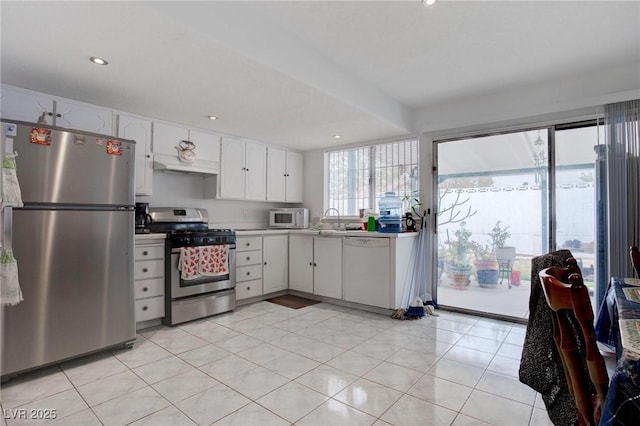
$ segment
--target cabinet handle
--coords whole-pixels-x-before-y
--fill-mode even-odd
[[[313,266],[313,263],[311,262],[308,263],[310,264],[308,265]]]
[[[251,290],[251,287],[249,286],[247,286],[246,290],[249,291]]]
[[[246,275],[249,276],[250,274],[250,272],[246,272]]]
[[[247,261],[250,261],[250,257],[248,255],[246,258]]]
[[[250,243],[248,242],[244,245],[247,247],[251,246],[250,245]]]
[[[313,265],[315,267],[318,265],[314,262]]]
[[[265,260],[264,265],[267,265],[267,262]]]
[[[150,155],[146,155],[146,158],[150,158],[152,156]]]
[[[49,116],[53,116],[53,113],[52,112],[48,112],[47,115]]]
[[[248,168],[245,169],[248,173],[249,169]]]
[[[62,116],[62,114],[58,114],[60,113],[56,114],[56,117],[61,118]]]
[[[148,272],[148,268],[143,268],[142,271],[143,273],[147,273]]]
[[[143,311],[147,311],[148,309],[148,307],[147,306],[143,306],[142,309]]]
[[[147,256],[149,253],[149,252],[145,250],[145,251],[142,252],[143,256]]]
[[[148,287],[143,287],[142,291],[145,292],[149,291],[148,290]]]

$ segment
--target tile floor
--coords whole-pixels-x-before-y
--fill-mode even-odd
[[[523,325],[440,311],[438,316],[412,321],[400,321],[384,316],[323,303],[296,310],[260,301],[225,314],[171,328],[161,326],[140,331],[134,349],[119,349],[75,360],[24,375],[3,385],[0,398],[6,425],[43,424],[43,420],[16,419],[15,413],[32,413],[32,409],[56,409],[56,423],[66,425],[291,425],[484,425],[551,425],[541,400],[535,392],[518,381],[517,372],[525,329]]]

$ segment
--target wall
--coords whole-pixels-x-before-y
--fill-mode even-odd
[[[136,196],[136,201],[149,203],[151,207],[172,207],[176,206],[185,207],[207,208],[209,216],[209,224],[211,228],[237,229],[268,228],[268,212],[270,208],[279,207],[294,207],[299,205],[288,203],[275,203],[254,201],[232,200],[208,199],[203,197],[205,181],[203,175],[161,171],[154,171],[153,182],[153,196]]]
[[[420,170],[423,208],[435,208],[435,200],[430,196],[433,179],[433,158],[430,147],[433,140],[466,134],[536,124],[545,124],[586,118],[602,112],[604,104],[640,98],[640,81],[639,64],[635,63],[611,69],[600,69],[578,76],[568,76],[563,79],[543,84],[536,84],[496,93],[486,93],[444,104],[425,107],[416,112],[414,119],[414,129],[420,136],[421,164]],[[312,217],[322,213],[324,198],[323,192],[324,162],[323,151],[305,152],[305,179],[304,185],[305,205],[313,209]],[[355,144],[346,146],[362,145],[366,140]]]
[[[304,206],[309,208],[309,212],[310,220],[323,215],[324,209],[323,205],[324,201],[324,193],[326,185],[324,185],[325,180],[324,173],[324,151],[317,150],[304,153],[303,171],[303,198]]]

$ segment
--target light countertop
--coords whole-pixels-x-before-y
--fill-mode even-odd
[[[318,235],[334,237],[358,237],[381,238],[409,238],[418,236],[418,232],[392,233],[371,232],[358,230],[350,231],[345,231],[329,232],[310,229],[258,229],[254,230],[236,230],[236,234],[238,237],[255,235],[266,235],[289,234],[293,235],[297,234],[310,235]]]

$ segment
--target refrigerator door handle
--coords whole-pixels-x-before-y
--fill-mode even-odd
[[[2,238],[0,241],[0,247],[4,249],[8,250],[12,249],[12,207],[4,207],[2,210],[2,214],[3,218],[2,223]]]

